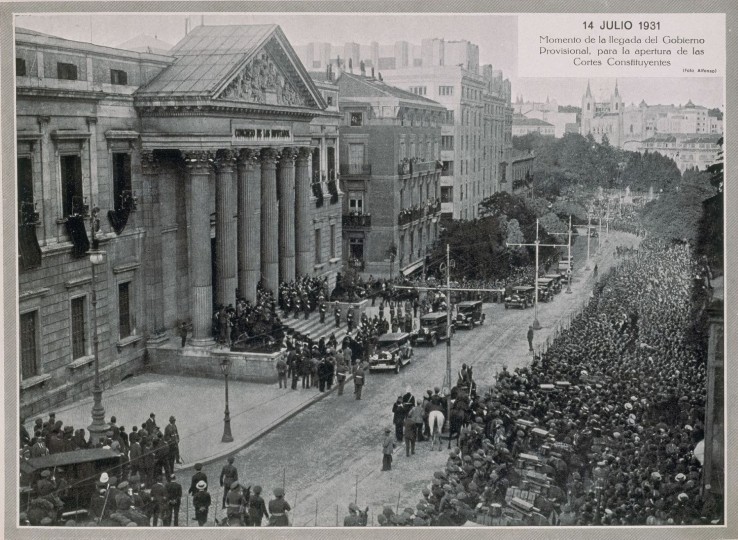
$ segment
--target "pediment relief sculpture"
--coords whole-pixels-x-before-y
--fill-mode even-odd
[[[306,101],[291,81],[283,75],[275,63],[267,54],[262,52],[249,62],[225,89],[221,93],[218,99],[223,99],[255,103],[274,104],[290,106],[306,106]]]

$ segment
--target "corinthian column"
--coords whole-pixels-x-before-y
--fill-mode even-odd
[[[163,273],[160,193],[158,183],[161,168],[152,150],[141,150],[141,167],[143,183],[143,220],[147,233],[144,238],[144,260],[146,296],[146,329],[149,336],[149,341],[157,341],[159,330],[164,327],[163,295]]]
[[[193,332],[191,343],[196,346],[207,346],[213,343],[211,331],[212,301],[212,271],[211,264],[209,198],[209,183],[213,154],[207,151],[185,152],[185,160],[189,177],[190,196],[188,245],[190,257],[190,279]]]
[[[308,168],[312,154],[312,149],[308,147],[301,147],[298,152],[295,170],[295,234],[296,256],[296,275],[301,276],[312,272],[314,262],[312,257],[313,252],[310,248],[310,208],[311,182]]]
[[[219,150],[216,155],[216,288],[216,303],[224,305],[235,304],[236,275],[237,271],[236,248],[236,234],[234,218],[236,211],[236,198],[233,192],[233,175],[235,171],[236,159],[236,153],[230,150]]]
[[[277,192],[276,163],[279,154],[274,148],[263,148],[260,155],[261,161],[261,274],[264,288],[272,291],[275,295],[278,293],[279,277],[278,222],[279,214]]]
[[[280,281],[291,281],[295,279],[295,160],[297,153],[295,148],[287,147],[282,152],[279,167],[279,243]]]
[[[259,152],[252,149],[244,149],[240,152],[238,164],[238,218],[237,225],[238,247],[238,287],[241,295],[252,303],[256,302],[256,292],[260,277],[261,266],[260,247],[261,213],[261,186],[260,169],[258,165]]]

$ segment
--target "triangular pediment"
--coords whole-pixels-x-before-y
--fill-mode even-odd
[[[224,82],[217,91],[214,98],[225,101],[294,107],[324,109],[325,105],[320,93],[315,86],[294,51],[288,43],[275,33],[259,48],[245,58],[236,69]]]

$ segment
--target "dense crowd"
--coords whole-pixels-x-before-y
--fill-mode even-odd
[[[456,399],[453,406],[463,411],[464,424],[458,448],[451,450],[445,470],[436,471],[416,508],[397,514],[388,506],[379,518],[380,525],[460,525],[468,521],[489,525],[685,525],[719,523],[722,519],[722,503],[709,489],[701,490],[701,457],[695,454],[695,447],[703,438],[706,395],[705,351],[702,344],[686,338],[686,331],[691,324],[694,266],[688,245],[665,245],[654,240],[642,241],[639,256],[629,259],[599,282],[585,310],[530,367],[500,373],[495,386],[481,396],[472,391],[469,401]]]
[[[327,278],[312,277],[307,275],[290,282],[281,282],[279,289],[279,306],[285,312],[285,316],[290,316],[292,313],[296,319],[302,312],[306,318],[317,309],[322,302],[328,298],[329,294]]]
[[[272,292],[258,287],[256,302],[252,304],[249,300],[239,297],[236,302],[236,306],[218,306],[213,316],[212,332],[220,346],[270,350],[278,350],[284,334],[281,321],[276,308],[276,302]]]
[[[55,413],[50,413],[48,420],[35,419],[32,438],[21,419],[20,438],[21,471],[25,471],[22,465],[30,459],[68,452],[95,448],[111,450],[111,456],[119,456],[121,464],[103,476],[98,489],[103,491],[95,495],[90,503],[89,512],[94,524],[110,518],[118,511],[136,510],[137,519],[128,519],[141,525],[156,524],[159,519],[168,524],[172,517],[165,512],[170,505],[162,479],[173,479],[174,463],[181,463],[179,452],[179,435],[175,417],[171,416],[167,425],[161,428],[157,424],[154,412],[140,427],[134,425],[129,433],[123,425],[119,425],[115,416],[110,417],[107,432],[96,441],[81,428],[77,429],[56,419]],[[21,524],[40,525],[62,524],[61,513],[66,498],[73,497],[79,485],[87,483],[92,480],[83,476],[94,469],[82,467],[51,466],[44,469],[27,472],[21,482],[28,488],[25,512],[20,515]],[[109,487],[117,489],[135,502],[122,501],[118,503],[109,493]]]

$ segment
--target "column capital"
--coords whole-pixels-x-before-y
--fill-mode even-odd
[[[195,173],[204,174],[209,173],[212,165],[214,156],[212,151],[202,150],[196,151],[187,151],[183,153],[185,164],[189,173]]]
[[[285,147],[282,151],[280,157],[280,163],[286,165],[294,162],[296,158],[298,153],[297,148],[291,147]]]
[[[313,153],[313,149],[309,147],[301,147],[298,149],[297,156],[297,160],[303,161],[307,160],[311,158]]]
[[[279,151],[275,148],[268,147],[266,148],[262,148],[260,154],[260,159],[263,164],[270,164],[274,165],[279,158]]]
[[[214,164],[217,171],[229,172],[233,171],[236,162],[237,156],[236,151],[229,149],[219,149],[215,155],[215,160]]]
[[[140,152],[140,158],[142,170],[142,174],[147,175],[157,175],[160,171],[160,162],[156,158],[153,150],[143,149]]]
[[[238,159],[239,165],[252,166],[256,164],[259,160],[260,153],[259,150],[251,148],[244,148],[239,151],[238,155]]]

